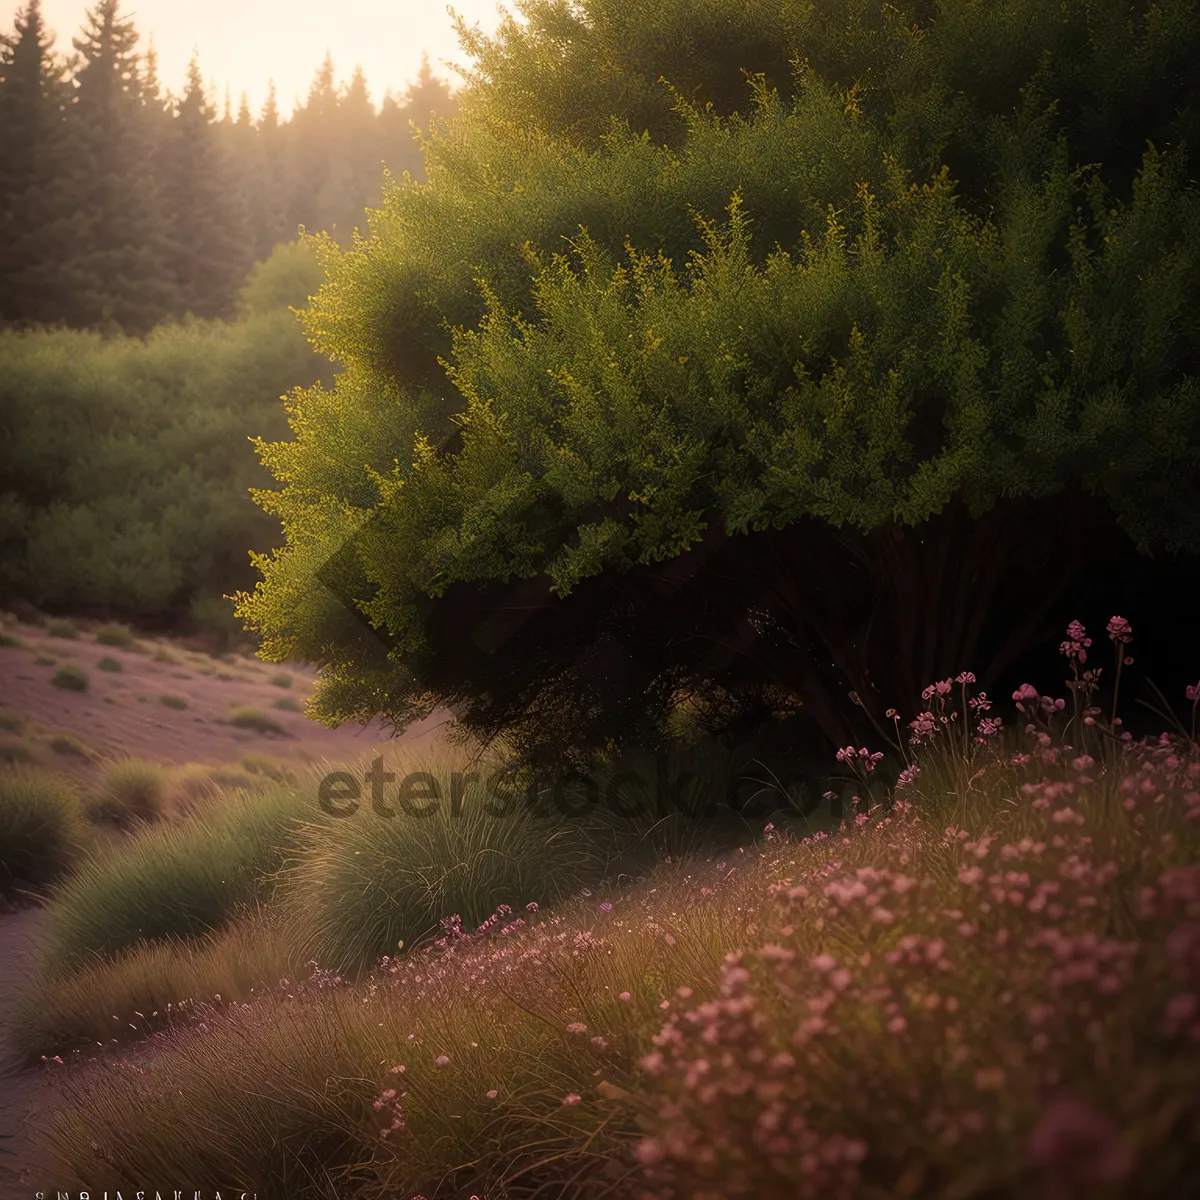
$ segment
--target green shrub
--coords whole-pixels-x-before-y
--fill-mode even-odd
[[[49,636],[66,639],[79,639],[79,631],[70,620],[54,618],[47,621],[45,629]]]
[[[25,644],[19,636],[4,631],[0,631],[0,647],[15,648],[21,648]]]
[[[159,697],[160,703],[164,706],[176,710],[184,710],[188,708],[188,704],[187,700],[176,695],[166,694]]]
[[[248,489],[270,485],[249,440],[254,435],[281,436],[287,425],[278,397],[292,387],[332,376],[332,366],[309,347],[295,317],[285,306],[262,312],[263,293],[243,319],[233,322],[182,321],[161,326],[146,337],[108,337],[68,329],[0,333],[0,409],[5,415],[5,436],[0,444],[0,473],[6,496],[0,507],[0,596],[27,590],[38,605],[103,606],[122,619],[189,618],[203,630],[215,625],[237,634],[242,626],[220,595],[253,579],[247,549],[266,551],[280,538],[279,522],[254,508]]]
[[[237,707],[230,712],[229,722],[236,727],[255,731],[261,733],[288,736],[287,731],[267,713],[260,709],[252,707]]]
[[[97,662],[97,669],[108,672],[122,672],[124,668],[120,661],[110,657],[104,657]]]
[[[95,632],[95,641],[100,644],[125,649],[132,649],[137,643],[137,638],[128,626],[117,623],[111,623],[103,626]]]
[[[53,685],[62,689],[80,692],[86,692],[89,688],[89,677],[83,669],[73,665],[68,665],[59,670],[54,676],[52,680]]]
[[[25,721],[19,714],[10,709],[0,707],[0,731],[15,733],[21,732],[25,726]]]
[[[53,773],[29,768],[0,768],[0,889],[7,893],[24,886],[40,886],[48,883],[74,864],[86,844],[87,832],[76,789],[67,779]]]
[[[288,535],[237,608],[270,657],[323,663],[313,709],[332,723],[383,715],[404,724],[439,698],[454,705],[460,726],[560,760],[661,738],[679,690],[705,698],[713,727],[732,731],[783,710],[837,747],[882,718],[845,705],[849,688],[888,697],[905,721],[918,715],[921,663],[970,661],[978,646],[1002,657],[974,664],[986,674],[1032,649],[1036,623],[1004,629],[1011,606],[1047,587],[1060,597],[1113,555],[1137,570],[1179,553],[1171,577],[1186,590],[1200,549],[1200,378],[1192,313],[1200,245],[1200,151],[1191,63],[1200,51],[1200,8],[1186,0],[1130,7],[1079,0],[720,3],[716,0],[539,2],[487,47],[452,137],[430,140],[428,185],[391,189],[368,238],[345,249],[322,242],[328,280],[302,318],[315,345],[349,365],[330,388],[300,389],[290,401],[294,437],[261,449],[280,486],[258,493]],[[963,598],[953,617],[915,626],[913,612],[938,612],[949,588]]]
[[[321,818],[313,788],[279,787],[224,796],[198,809],[189,820],[176,824],[159,823],[142,828],[134,838],[114,846],[89,861],[54,898],[46,913],[45,969],[54,974],[77,966],[96,952],[110,956],[143,940],[196,936],[223,925],[240,904],[272,894],[271,878],[293,846],[297,822]]]
[[[319,289],[325,277],[319,257],[312,245],[302,240],[276,246],[269,257],[252,268],[238,299],[238,309],[243,316],[264,315],[292,307],[302,308]]]
[[[156,821],[162,814],[166,798],[167,771],[161,764],[131,757],[109,763],[88,802],[88,811],[93,817],[115,819],[123,823]]]
[[[278,698],[274,702],[273,707],[277,710],[294,713],[302,712],[302,705],[292,697],[288,696]]]
[[[223,594],[201,593],[191,600],[188,610],[189,622],[192,629],[199,634],[211,635],[218,647],[224,647],[245,634],[243,624],[235,615],[233,605]]]
[[[271,677],[270,681],[271,685],[282,688],[292,688],[294,681],[291,675],[283,673],[277,673]]]

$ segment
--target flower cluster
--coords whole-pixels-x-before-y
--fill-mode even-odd
[[[836,755],[837,761],[845,763],[854,763],[856,758],[861,760],[861,764],[868,773],[874,770],[875,765],[883,758],[883,754],[879,752],[872,754],[867,747],[860,748],[856,751],[853,746],[848,746],[837,751]]]
[[[1086,631],[1083,625],[1077,621],[1072,621],[1068,627],[1067,638],[1060,646],[1060,653],[1064,655],[1069,659],[1077,660],[1081,665],[1086,661],[1086,647],[1091,647],[1092,639],[1086,636]],[[1113,620],[1121,620],[1119,617]],[[1129,628],[1126,623],[1125,628]]]
[[[658,1098],[657,1121],[636,1150],[648,1187],[661,1195],[857,1196],[868,1179],[884,1193],[906,1170],[901,1130],[912,1127],[944,1149],[961,1147],[963,1166],[1001,1191],[1016,1163],[1072,1196],[1127,1182],[1137,1164],[1123,1133],[1129,1118],[1120,1081],[1141,1076],[1146,1036],[1200,1043],[1200,868],[1190,863],[1161,872],[1141,893],[1140,930],[1131,936],[1114,932],[1127,919],[1122,876],[1147,858],[1119,861],[1086,829],[1098,764],[1090,754],[1066,755],[1067,778],[1033,780],[1020,789],[1021,834],[949,826],[931,840],[913,807],[900,802],[865,834],[878,861],[849,867],[832,848],[797,874],[794,847],[780,844],[765,852],[795,865],[765,889],[781,916],[758,946],[726,955],[713,997],[671,1008],[640,1063],[647,1091]],[[1175,740],[1140,747],[1121,787],[1128,819],[1156,846],[1170,846],[1171,821],[1200,819],[1200,757],[1183,755]],[[927,868],[940,859],[936,874],[909,874],[900,860],[920,844]],[[1101,1082],[1095,1072],[1099,1054],[1107,1064]],[[815,837],[800,845],[833,845]]]

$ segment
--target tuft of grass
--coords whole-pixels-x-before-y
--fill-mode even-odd
[[[55,656],[39,653],[34,657],[34,665],[41,666],[56,666],[59,660]]]
[[[0,731],[12,733],[21,733],[25,726],[25,721],[19,714],[8,708],[0,708]]]
[[[466,924],[484,921],[500,904],[553,903],[604,872],[605,858],[582,822],[553,812],[540,814],[511,796],[498,797],[487,785],[487,773],[464,753],[444,752],[409,755],[388,767],[401,783],[388,788],[382,813],[373,809],[370,787],[363,787],[359,809],[347,817],[308,826],[301,832],[299,852],[289,869],[285,903],[298,945],[324,966],[351,972],[394,950],[399,940],[411,945],[437,929],[439,920],[458,913]],[[401,801],[399,788],[408,780],[409,790]]]
[[[98,661],[96,665],[98,670],[114,673],[122,672],[124,668],[120,661],[107,656]]]
[[[288,781],[294,783],[297,779],[297,775],[290,765],[281,759],[254,751],[250,751],[243,755],[241,763],[247,772],[261,775],[268,779],[277,782]]]
[[[273,675],[269,681],[271,685],[282,688],[292,688],[295,679],[289,674],[280,672]]]
[[[157,763],[133,757],[114,760],[106,766],[94,793],[88,799],[88,814],[94,818],[114,819],[123,824],[157,821],[162,815],[166,800],[168,770]]]
[[[273,734],[281,736],[289,736],[287,730],[262,709],[246,706],[231,709],[229,723],[238,728],[246,729],[265,734]]]
[[[288,696],[282,696],[275,700],[273,706],[277,710],[294,713],[298,713],[303,711],[302,705],[294,697]]]
[[[142,941],[195,937],[224,925],[241,905],[272,896],[272,878],[294,846],[295,829],[301,820],[320,819],[313,788],[274,787],[268,790],[224,796],[177,824],[160,823],[142,828],[136,836],[92,857],[58,892],[46,911],[46,938],[41,969],[56,978],[76,968],[96,954],[110,957]]]
[[[28,767],[0,768],[0,892],[10,894],[24,887],[40,888],[67,871],[79,858],[87,843],[88,832],[82,815],[79,794],[70,781],[54,773]]]
[[[76,757],[86,760],[93,758],[93,751],[83,742],[71,735],[59,734],[52,737],[49,742],[51,749],[57,754]]]
[[[86,672],[78,666],[68,665],[59,670],[52,679],[53,685],[62,689],[80,692],[86,692],[89,688],[89,678]]]
[[[160,646],[155,652],[153,656],[153,661],[166,664],[177,665],[184,661],[179,655],[168,647]]]
[[[164,694],[159,697],[160,704],[166,707],[176,710],[185,710],[189,707],[187,700],[179,696],[171,694]]]
[[[168,788],[169,794],[168,806],[178,814],[187,815],[205,806],[220,794],[222,786],[213,779],[212,768],[200,763],[189,763],[171,770]]]
[[[209,769],[210,776],[219,787],[226,790],[252,789],[261,785],[262,779],[257,780],[243,770],[236,767],[223,766]]]
[[[15,648],[20,648],[25,645],[24,641],[17,635],[4,631],[0,631],[0,647]]]
[[[11,1018],[11,1045],[27,1062],[113,1042],[134,1042],[156,1032],[188,1026],[212,1009],[217,994],[221,1005],[246,1002],[277,987],[279,978],[298,975],[303,965],[290,956],[270,911],[259,908],[227,927],[194,940],[142,943],[112,959],[88,963],[70,975],[49,981],[35,978],[19,999]]]
[[[101,626],[95,633],[95,641],[100,644],[128,650],[134,649],[137,645],[137,638],[128,626],[118,623],[112,623]]]
[[[5,738],[0,740],[0,764],[15,765],[28,765],[35,764],[39,761],[36,753],[26,742],[17,739]]]
[[[45,630],[49,636],[58,638],[76,640],[80,636],[77,628],[70,620],[57,618],[46,621]]]

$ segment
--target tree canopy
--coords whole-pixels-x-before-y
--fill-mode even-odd
[[[538,754],[554,746],[574,754],[659,735],[684,705],[711,729],[754,715],[799,713],[840,745],[891,706],[913,716],[922,686],[983,656],[984,686],[1011,665],[1081,566],[1113,553],[1114,530],[1139,550],[1200,551],[1200,392],[1197,377],[1200,198],[1196,187],[1198,101],[1190,67],[1200,51],[1200,14],[1183,0],[1138,8],[1099,0],[826,1],[532,0],[491,39],[462,29],[476,64],[456,117],[426,144],[428,181],[391,183],[365,237],[348,249],[320,241],[328,278],[304,319],[316,347],[345,366],[333,386],[300,390],[291,400],[293,440],[259,447],[282,487],[259,501],[282,518],[288,544],[258,562],[265,579],[238,607],[274,658],[298,654],[323,663],[317,710],[330,721],[384,714],[400,725],[448,703],[466,728]]]

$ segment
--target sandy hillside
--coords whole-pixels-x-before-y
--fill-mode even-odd
[[[71,624],[20,622],[5,612],[0,617],[0,764],[28,762],[67,772],[86,785],[109,759],[129,755],[174,765],[234,766],[257,754],[298,763],[314,761],[354,762],[397,744],[379,723],[330,729],[304,717],[302,709],[316,674],[299,666],[277,667],[237,653],[216,657],[161,638],[137,638],[132,645],[110,645],[96,639],[102,627],[76,623],[76,637],[54,636],[53,631],[72,632]],[[35,1134],[58,1099],[53,1065],[25,1071],[0,1046],[0,1200],[25,1200],[56,1182],[35,1148]],[[6,1026],[7,1010],[20,993],[33,960],[44,912],[39,907],[0,911],[0,1035]],[[440,738],[448,718],[436,715],[399,738],[403,744],[431,744]],[[85,691],[61,686],[63,670],[87,681]],[[240,709],[249,728],[234,723]]]
[[[306,718],[301,710],[314,682],[314,672],[292,665],[280,667],[235,654],[217,658],[158,639],[140,639],[130,648],[97,643],[94,632],[81,627],[77,639],[52,636],[46,627],[8,620],[3,641],[18,641],[18,645],[0,645],[0,700],[9,729],[0,729],[0,743],[10,761],[32,755],[36,762],[75,774],[88,772],[97,759],[129,754],[171,764],[195,762],[213,765],[238,762],[248,751],[297,760],[353,760],[394,743],[380,723],[330,729]],[[447,719],[437,714],[405,732],[403,743],[436,740]],[[54,684],[63,668],[77,668],[86,675],[87,689],[82,692]],[[269,728],[240,727],[232,721],[241,709],[241,719]]]

